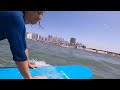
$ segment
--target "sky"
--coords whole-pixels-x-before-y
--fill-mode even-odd
[[[37,33],[41,35],[47,36],[48,35],[52,35],[60,37],[63,37],[66,41],[70,41],[70,38],[76,38],[76,41],[85,45],[86,45],[87,48],[93,48],[110,51],[118,53],[120,53],[120,16],[120,11],[45,11],[44,15],[41,20],[41,25],[44,29],[41,28],[37,25],[39,24],[33,25],[26,25],[26,30],[29,32]]]

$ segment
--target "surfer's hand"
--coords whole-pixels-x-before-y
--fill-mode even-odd
[[[32,69],[42,67],[31,63],[28,64],[30,69],[31,67]]]
[[[47,79],[47,77],[45,76],[34,76],[33,79]]]

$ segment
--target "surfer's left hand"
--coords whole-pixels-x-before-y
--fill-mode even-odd
[[[28,64],[30,69],[31,67],[32,69],[37,68],[38,68],[42,67],[31,63]]]

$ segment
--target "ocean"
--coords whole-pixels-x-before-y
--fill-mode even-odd
[[[30,61],[31,61],[37,64],[38,65],[44,65],[42,66],[49,65],[53,65],[51,66],[58,65],[82,65],[86,66],[91,69],[93,73],[93,78],[91,79],[120,79],[120,57],[115,57],[108,55],[100,54],[93,52],[82,50],[71,48],[67,48],[59,46],[43,43],[37,41],[29,40],[27,38],[27,46],[29,50]],[[13,60],[12,59],[12,55],[10,49],[9,44],[7,40],[3,40],[1,41],[0,42],[0,67],[7,67],[16,66]]]

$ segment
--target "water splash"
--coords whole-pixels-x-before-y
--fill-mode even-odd
[[[39,76],[43,75],[41,76],[46,76],[50,79],[63,79],[64,78],[62,73],[58,72],[52,65],[48,64],[43,60],[42,61],[35,59],[31,59],[30,62],[36,65],[43,66],[49,66],[46,68],[43,69],[45,70],[40,70],[37,72]]]
[[[53,66],[49,64],[47,64],[43,59],[42,61],[35,59],[31,59],[30,62],[36,65],[41,66]]]

